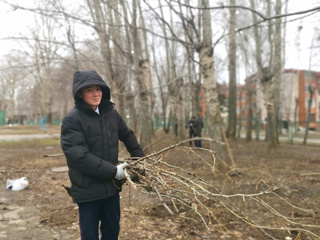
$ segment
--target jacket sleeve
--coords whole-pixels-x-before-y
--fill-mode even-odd
[[[85,138],[84,134],[81,130],[81,124],[71,117],[65,117],[63,121],[61,128],[61,146],[64,153],[66,157],[69,168],[72,168],[92,177],[98,178],[102,180],[110,180],[115,176],[117,169],[113,164],[102,159],[90,153]]]
[[[118,115],[119,117],[118,130],[119,140],[123,142],[126,147],[126,148],[130,154],[131,157],[143,157],[144,155],[144,153],[140,146],[136,137],[133,131],[129,128],[121,117],[122,116]]]

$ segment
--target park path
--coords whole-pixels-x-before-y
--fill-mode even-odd
[[[46,133],[42,134],[10,134],[0,135],[0,142],[15,141],[29,140],[36,139],[52,138],[59,138],[60,136],[60,134],[49,134]]]
[[[57,240],[72,239],[67,236],[67,231],[58,231],[54,229],[46,227],[45,225],[41,223],[40,212],[39,208],[37,206],[33,206],[25,201],[21,202],[21,198],[28,197],[24,191],[20,191],[16,192],[7,190],[5,188],[1,188],[0,193],[0,240],[32,240],[44,240],[42,239],[51,240]]]
[[[33,199],[36,197],[28,187],[24,190],[18,191],[6,190],[6,182],[2,182],[0,190],[0,240],[73,240],[78,239],[69,234],[68,230],[52,228],[42,223],[40,212],[41,206],[34,205]],[[19,141],[36,139],[55,138],[59,138],[61,134],[24,134],[0,135],[0,142]],[[0,171],[7,171],[3,165],[2,168],[0,166]]]

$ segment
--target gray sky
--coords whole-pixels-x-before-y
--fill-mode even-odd
[[[301,18],[302,15],[294,16],[289,18],[288,20],[295,19],[299,19],[292,22],[287,23],[286,53],[286,61],[285,68],[292,68],[309,70],[310,59],[310,55],[314,56],[313,57],[311,63],[311,70],[320,71],[320,39],[316,42],[317,34],[319,37],[319,27],[317,32],[315,27],[320,26],[320,11],[305,18]],[[289,0],[289,12],[293,12],[302,11],[307,9],[311,9],[320,6],[320,0]],[[299,33],[298,27],[301,26],[302,28]]]
[[[320,71],[320,51],[319,42],[320,40],[316,41],[315,28],[316,26],[320,26],[320,12],[316,13],[309,16],[310,17],[301,18],[302,15],[290,17],[288,20],[298,19],[298,20],[287,23],[286,54],[286,61],[285,68],[309,69],[311,55],[313,56],[311,64],[311,70]],[[19,32],[24,32],[28,27],[28,23],[32,23],[34,21],[30,14],[25,11],[20,10],[14,11],[4,3],[0,2],[0,39],[6,38],[12,36],[19,36]],[[313,8],[320,6],[320,0],[289,0],[289,12],[295,12]],[[10,52],[10,49],[16,47],[20,47],[12,41],[6,40],[1,40],[0,45],[0,57],[7,52]],[[299,35],[298,26],[302,26],[302,28]],[[313,44],[314,48],[310,48]]]

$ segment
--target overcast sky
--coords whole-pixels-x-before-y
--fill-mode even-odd
[[[300,17],[308,15],[300,15],[291,17],[287,20],[298,19],[298,20],[287,23],[286,53],[286,63],[285,67],[289,68],[293,68],[309,70],[310,55],[313,56],[311,64],[311,70],[320,71],[320,39],[316,41],[319,37],[320,21],[320,12],[318,12],[303,18]],[[320,0],[289,0],[289,12],[293,12],[302,11],[308,9],[312,9],[320,6]],[[298,29],[300,25],[301,26],[300,35]],[[318,27],[318,30],[316,31],[315,27]]]
[[[320,25],[320,12],[307,17],[301,18],[302,15],[290,17],[288,20],[299,19],[288,23],[287,24],[286,53],[286,61],[285,68],[309,69],[310,55],[314,56],[312,59],[311,70],[320,71],[320,51],[319,42],[320,40],[316,41],[316,32],[319,36],[319,31],[315,31],[315,27]],[[33,20],[29,13],[20,10],[14,11],[5,4],[0,1],[0,40],[1,38],[0,47],[0,57],[7,52],[13,47],[19,47],[12,41],[2,39],[12,36],[19,36],[19,32],[25,31],[28,27],[28,22],[32,24]],[[320,0],[289,0],[289,12],[295,12],[313,8],[320,6]],[[298,27],[302,27],[299,35]],[[311,48],[312,44],[314,48]]]

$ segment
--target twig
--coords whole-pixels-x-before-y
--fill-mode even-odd
[[[303,173],[305,174],[300,174],[300,176],[309,176],[320,175],[320,173]]]
[[[170,215],[176,215],[167,203],[171,203],[177,215],[189,219],[200,220],[207,229],[217,231],[223,229],[229,232],[235,236],[237,235],[228,230],[214,212],[215,208],[206,204],[217,202],[234,216],[255,230],[259,236],[260,239],[264,239],[263,234],[269,239],[276,239],[266,230],[280,230],[280,228],[269,226],[264,226],[255,221],[248,216],[238,207],[234,203],[234,198],[240,198],[245,200],[245,202],[237,201],[237,204],[243,204],[248,205],[252,201],[258,204],[274,216],[282,220],[283,225],[282,229],[288,229],[287,224],[295,226],[297,228],[292,228],[311,236],[317,236],[317,230],[320,226],[299,221],[299,219],[287,217],[283,215],[277,210],[261,198],[268,195],[275,197],[288,206],[303,211],[312,212],[314,211],[299,208],[294,206],[274,192],[279,187],[275,186],[269,186],[265,181],[261,180],[256,184],[257,190],[261,182],[268,189],[252,193],[243,193],[223,194],[213,185],[195,174],[180,167],[172,165],[165,161],[168,155],[168,152],[174,149],[187,153],[204,162],[208,169],[211,169],[210,161],[201,155],[202,153],[209,152],[214,164],[216,160],[215,152],[211,150],[199,149],[200,151],[180,145],[187,141],[183,141],[178,144],[172,145],[157,152],[148,155],[135,161],[130,162],[125,169],[125,173],[129,183],[145,193],[151,194],[155,198],[163,205]],[[186,210],[181,206],[188,207],[187,216],[181,213],[181,209]],[[220,229],[216,229],[212,223],[213,221],[219,224]],[[189,217],[193,212],[196,217]]]
[[[60,154],[45,154],[42,156],[47,157],[57,157],[64,156],[64,154],[62,153]]]
[[[233,169],[234,169],[236,168],[233,156],[231,152],[231,150],[229,146],[227,136],[226,138],[225,132],[223,128],[224,127],[221,127],[221,131],[223,135],[226,146],[230,159],[232,163]]]

